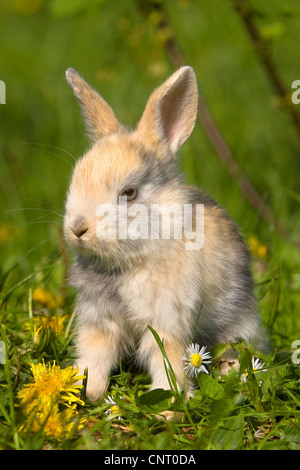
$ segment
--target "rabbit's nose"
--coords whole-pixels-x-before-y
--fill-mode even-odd
[[[77,238],[79,238],[87,232],[88,228],[85,218],[82,216],[80,216],[76,218],[70,226],[71,231],[72,231]]]

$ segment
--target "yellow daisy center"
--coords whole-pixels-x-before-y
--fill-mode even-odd
[[[200,354],[198,353],[194,353],[191,357],[190,362],[191,360],[191,364],[195,367],[199,367],[200,366],[202,362],[202,358]]]
[[[253,368],[253,370],[251,372],[255,373],[254,374],[260,371],[258,370],[260,369]],[[245,372],[245,376],[248,377],[249,373],[247,372]]]
[[[111,414],[115,414],[119,413],[119,407],[117,405],[113,405],[111,408]]]

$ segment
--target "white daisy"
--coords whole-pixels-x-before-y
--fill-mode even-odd
[[[252,356],[252,370],[251,372],[255,373],[259,371],[262,372],[266,371],[268,369],[264,369],[262,368],[266,365],[265,364],[264,362],[260,362],[259,358],[255,358],[255,356]],[[247,376],[248,376],[248,372],[244,372],[246,373],[242,374],[241,379],[242,381],[246,382]]]
[[[105,414],[110,415],[119,415],[120,413],[120,409],[118,405],[116,403],[111,395],[110,395],[106,398],[104,398],[105,403],[109,405],[111,405],[110,408],[105,411]],[[119,418],[120,420],[120,415]]]
[[[190,377],[196,377],[199,372],[204,372],[208,375],[208,372],[204,364],[208,364],[211,363],[211,355],[209,352],[205,352],[207,347],[200,347],[196,342],[187,347],[185,358],[184,356],[184,364],[185,364],[184,368],[187,372]]]
[[[254,373],[260,370],[261,371],[266,371],[266,369],[263,370],[263,368],[265,365],[264,361],[262,364],[259,359],[260,358],[255,358],[253,355],[252,360],[252,366]]]

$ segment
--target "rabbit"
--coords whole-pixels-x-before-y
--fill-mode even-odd
[[[75,255],[70,274],[70,283],[77,291],[76,305],[77,325],[76,343],[77,363],[80,373],[88,369],[87,397],[94,402],[102,397],[106,390],[110,374],[124,356],[129,356],[151,376],[151,389],[170,389],[163,361],[163,357],[149,326],[157,332],[161,339],[181,390],[187,388],[183,359],[187,347],[192,340],[211,349],[214,344],[241,341],[252,342],[261,352],[267,349],[268,340],[260,319],[253,290],[254,285],[249,266],[250,254],[235,224],[223,209],[211,198],[195,187],[185,185],[177,161],[177,152],[193,131],[197,115],[198,97],[196,76],[192,66],[182,66],[151,94],[136,129],[130,130],[120,124],[114,112],[103,98],[71,67],[66,72],[66,78],[80,104],[92,146],[76,163],[66,198],[64,222],[64,235],[67,243]],[[152,206],[168,208],[172,204],[182,207],[186,205],[193,220],[190,229],[181,237],[161,237],[161,228],[154,224],[153,237],[128,237],[109,236],[110,230],[101,210],[102,205],[116,209],[113,218],[118,226],[118,212],[134,208],[134,203],[146,207],[148,215]],[[203,228],[203,238],[195,249],[187,246],[195,235],[197,205],[204,210],[200,215],[199,231]],[[172,229],[176,226],[176,217],[171,218]],[[159,224],[165,213],[162,209]],[[102,236],[105,227],[108,236]]]

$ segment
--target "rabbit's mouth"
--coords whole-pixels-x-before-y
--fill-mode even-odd
[[[91,263],[109,271],[114,270],[126,271],[131,269],[135,269],[145,261],[145,258],[149,257],[149,245],[143,240],[102,240],[97,238],[89,239],[83,236],[80,240],[75,239],[69,240],[70,247],[76,255],[89,264]]]
[[[67,241],[71,249],[76,253],[80,254],[85,257],[89,258],[95,256],[95,252],[91,246],[88,240],[83,238],[77,239],[74,237],[68,237]]]

